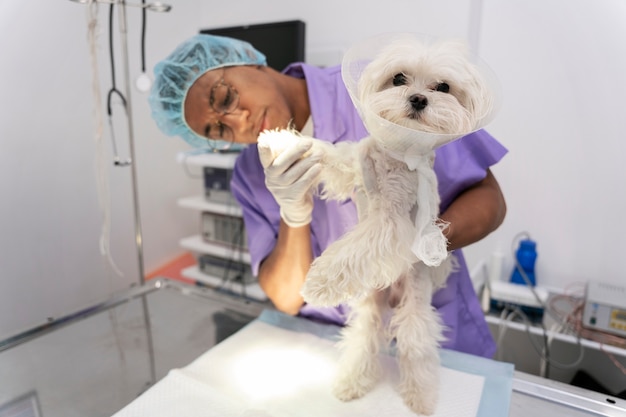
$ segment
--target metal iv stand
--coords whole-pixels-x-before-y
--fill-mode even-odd
[[[142,288],[145,283],[145,278],[142,233],[138,189],[134,134],[132,111],[127,30],[126,6],[133,6],[157,12],[168,12],[172,7],[161,2],[134,4],[127,4],[125,0],[93,0],[93,2],[99,3],[114,4],[118,6],[119,14],[119,27],[122,50],[122,63],[125,85],[126,107],[130,157],[128,162],[121,164],[116,162],[115,166],[125,166],[130,165],[135,229],[135,241],[137,250],[139,274],[139,284]],[[150,382],[146,385],[150,386],[156,382],[156,371],[152,331],[146,295],[142,292],[141,297],[144,322],[146,332],[149,361]],[[82,4],[89,4],[91,0],[70,0]]]
[[[143,243],[138,192],[137,171],[135,153],[134,135],[131,96],[128,46],[127,35],[127,24],[125,0],[120,0],[118,4],[120,35],[122,47],[123,75],[124,74],[126,98],[127,102],[127,120],[129,144],[131,176],[135,225],[135,240],[137,249],[139,273],[139,282],[142,287],[145,282],[144,260],[143,253]],[[149,354],[149,363],[150,379],[147,385],[148,387],[152,385],[156,382],[156,370],[152,330],[146,296],[141,297],[144,322],[146,329],[148,356]]]
[[[55,319],[49,318],[47,322],[0,341],[0,353],[11,349],[49,333],[136,299],[141,297],[142,305],[142,311],[146,333],[149,364],[150,380],[147,384],[146,389],[156,382],[155,359],[152,330],[146,297],[154,291],[170,286],[176,287],[176,285],[168,284],[162,280],[155,280],[149,284],[145,282],[143,247],[136,167],[135,163],[135,149],[131,97],[129,61],[127,34],[126,6],[132,6],[159,12],[168,12],[172,7],[157,1],[147,4],[142,0],[141,4],[128,3],[124,0],[69,0],[77,3],[89,5],[99,3],[118,5],[120,38],[122,46],[123,71],[125,80],[126,107],[130,157],[127,162],[120,163],[117,157],[114,166],[126,166],[130,165],[135,226],[135,241],[137,250],[139,274],[139,285],[128,290],[123,294],[115,295],[104,301]]]

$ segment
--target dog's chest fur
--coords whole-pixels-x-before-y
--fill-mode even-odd
[[[359,143],[358,169],[361,177],[357,182],[356,193],[356,202],[359,218],[374,212],[396,213],[403,216],[414,218],[415,216],[418,187],[418,174],[416,170],[409,170],[406,163],[393,157],[374,139],[370,137]]]

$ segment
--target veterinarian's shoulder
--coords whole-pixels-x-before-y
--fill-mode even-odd
[[[309,90],[324,89],[322,90],[335,89],[338,82],[343,84],[341,76],[341,65],[337,65],[328,67],[322,67],[299,62],[291,64],[284,69],[283,73],[290,76],[306,80]]]

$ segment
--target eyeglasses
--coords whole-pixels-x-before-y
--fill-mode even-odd
[[[212,86],[209,97],[209,105],[220,117],[231,113],[236,110],[239,104],[239,95],[236,89],[224,81],[224,73],[221,78]],[[214,149],[219,150],[229,149],[234,139],[234,135],[232,129],[218,120],[214,128],[210,128],[207,133],[208,139],[230,142],[226,144],[213,144]]]
[[[221,115],[229,114],[235,110],[239,103],[239,96],[237,90],[229,84],[225,82],[223,74],[219,81],[212,86],[209,99],[211,107],[215,112]]]

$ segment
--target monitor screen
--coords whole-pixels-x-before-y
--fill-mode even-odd
[[[289,64],[293,62],[303,62],[305,58],[305,23],[298,20],[288,21],[240,26],[206,29],[199,30],[201,33],[225,36],[247,41],[266,56],[268,65],[276,70],[281,71]]]

